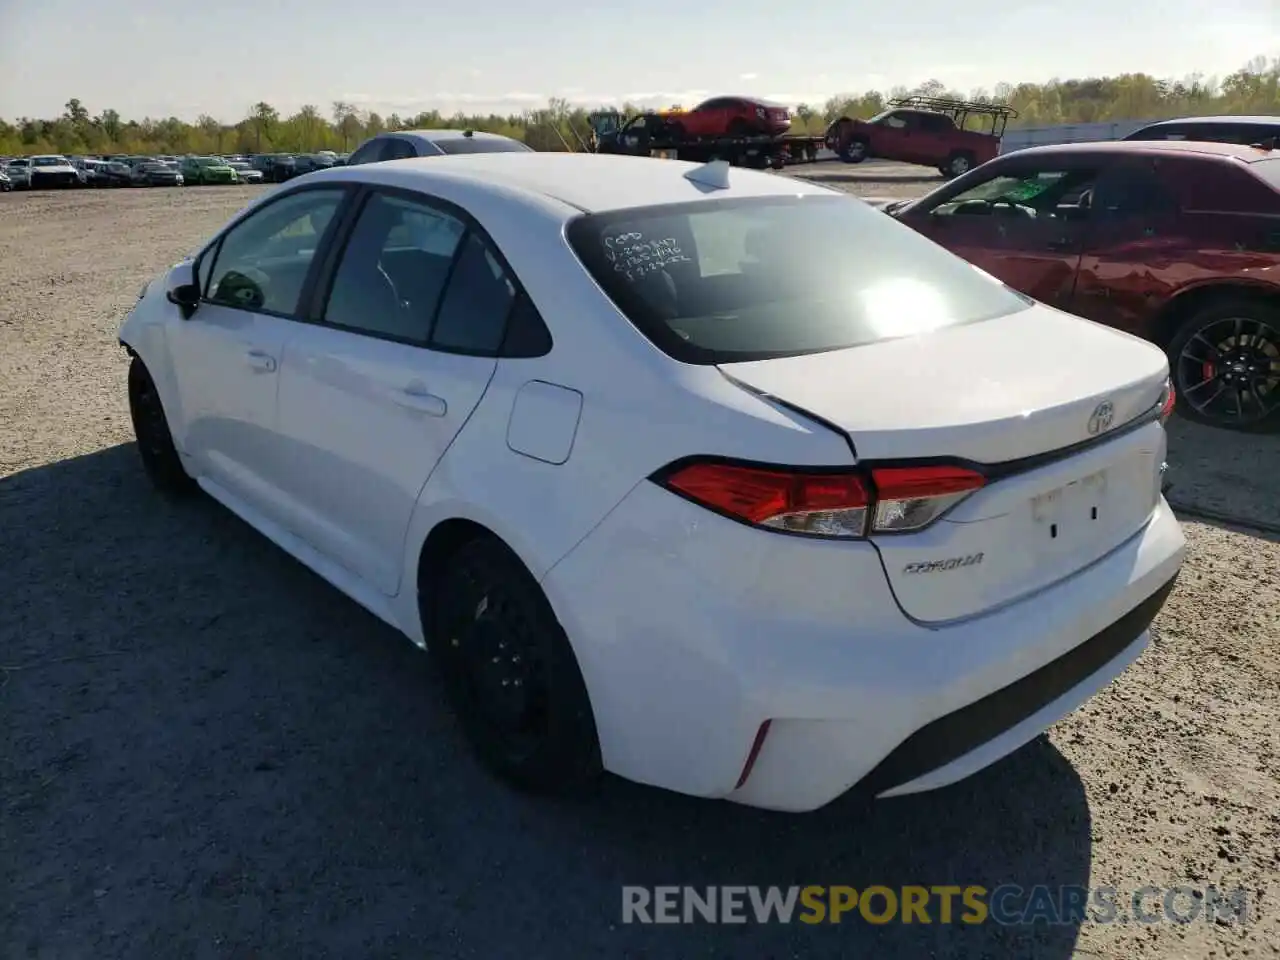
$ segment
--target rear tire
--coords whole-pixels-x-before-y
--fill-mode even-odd
[[[1167,348],[1179,415],[1188,420],[1240,432],[1265,434],[1280,432],[1280,307],[1264,300],[1238,296],[1223,296],[1194,312],[1182,322]]]
[[[435,583],[426,586],[430,597],[428,645],[441,672],[447,695],[466,736],[482,763],[501,779],[520,790],[553,794],[576,792],[595,782],[603,768],[591,703],[571,645],[540,586],[509,547],[487,534],[463,543],[447,560]]]
[[[131,360],[128,375],[128,393],[130,412],[138,448],[145,472],[157,490],[166,495],[174,497],[183,497],[195,492],[197,485],[184,468],[174,445],[164,409],[153,380],[144,363],[136,357]]]

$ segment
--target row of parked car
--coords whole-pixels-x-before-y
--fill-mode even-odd
[[[322,151],[306,155],[278,154],[218,156],[139,156],[111,155],[98,157],[50,155],[0,159],[0,190],[85,187],[158,186],[283,182],[302,174],[346,163],[347,155]]]

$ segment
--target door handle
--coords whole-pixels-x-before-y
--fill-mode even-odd
[[[276,359],[264,351],[258,350],[249,350],[246,355],[249,364],[253,369],[264,372],[274,372],[277,367]]]
[[[420,387],[406,387],[396,395],[396,403],[403,407],[435,417],[444,417],[447,412],[447,404],[444,398],[433,394]]]

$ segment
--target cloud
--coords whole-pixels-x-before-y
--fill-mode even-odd
[[[753,72],[739,74],[739,79],[744,81],[748,81],[757,79],[759,75]]]

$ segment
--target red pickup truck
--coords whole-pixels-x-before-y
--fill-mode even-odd
[[[866,121],[840,117],[827,129],[827,146],[846,162],[857,163],[872,157],[933,167],[948,177],[957,177],[998,155],[1002,136],[1009,119],[1017,116],[1016,111],[1005,105],[918,96],[891,101],[889,109]],[[966,129],[970,117],[978,117],[978,125],[988,129]]]

